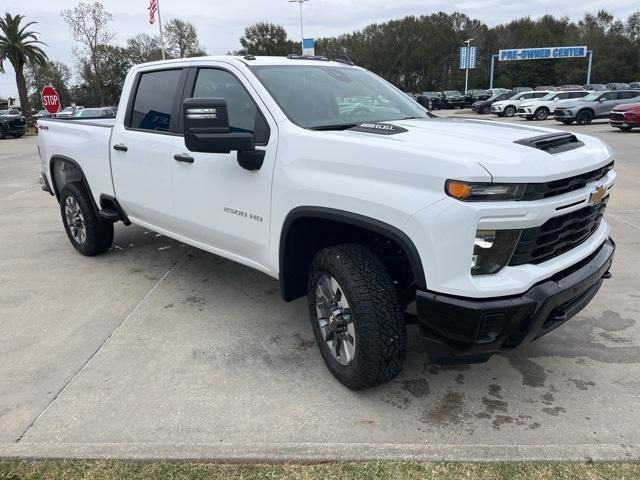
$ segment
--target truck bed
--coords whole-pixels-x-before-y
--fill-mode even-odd
[[[39,134],[38,141],[43,171],[47,174],[50,184],[54,176],[51,163],[55,157],[61,157],[69,159],[78,164],[81,168],[91,189],[96,204],[100,204],[99,197],[101,193],[115,196],[111,173],[110,158],[110,145],[112,129],[116,118],[100,119],[78,119],[42,119],[38,121]]]

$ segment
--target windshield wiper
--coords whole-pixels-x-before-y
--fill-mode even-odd
[[[328,125],[323,125],[312,127],[309,128],[312,130],[322,131],[341,130],[345,130],[359,125],[363,122],[361,122],[357,123],[338,124]]]

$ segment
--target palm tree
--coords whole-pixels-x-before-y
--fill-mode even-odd
[[[27,120],[27,125],[31,124],[31,111],[24,72],[24,67],[28,61],[33,65],[42,65],[46,63],[48,57],[39,45],[46,45],[37,38],[38,32],[28,31],[26,29],[37,22],[31,22],[21,25],[24,16],[6,13],[4,18],[0,18],[0,73],[4,73],[3,61],[8,59],[15,71],[17,87],[23,114]]]

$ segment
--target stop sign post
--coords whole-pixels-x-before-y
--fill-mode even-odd
[[[57,92],[54,87],[50,86],[46,86],[42,88],[41,96],[41,100],[43,108],[50,114],[55,114],[60,111],[61,107],[59,96]]]

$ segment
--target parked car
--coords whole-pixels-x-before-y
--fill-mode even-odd
[[[554,86],[539,86],[534,89],[537,91],[553,91],[558,90],[558,88]]]
[[[505,93],[512,92],[512,90],[511,89],[501,88],[492,88],[488,90],[488,91],[491,96],[499,95]]]
[[[56,114],[56,117],[61,118],[65,118],[70,117],[76,113],[76,112],[81,110],[85,108],[82,106],[69,106],[67,107],[66,107]]]
[[[465,104],[465,98],[462,93],[456,90],[449,90],[447,91],[443,91],[443,98],[444,106],[443,108],[447,109],[464,108]]]
[[[608,118],[610,113],[613,108],[619,105],[631,103],[635,103],[640,101],[640,91],[634,90],[613,90],[615,91],[593,92],[573,103],[555,109],[555,117],[556,120],[565,124],[570,124],[574,122],[581,125],[587,125],[591,123],[593,119],[604,118]]]
[[[20,114],[19,110],[15,109],[9,109],[7,110],[0,110],[0,139],[4,139],[10,136],[17,138],[25,135],[27,129],[26,120],[24,116]]]
[[[444,108],[445,106],[443,93],[436,91],[425,91],[427,92],[422,92],[422,96],[428,97],[429,102],[431,106],[430,109],[435,110]]]
[[[634,128],[640,127],[640,103],[632,103],[630,104],[625,104],[614,107],[609,116],[609,124],[614,127],[624,131],[628,131]]]
[[[630,89],[630,85],[626,83],[610,83],[605,86],[609,90],[625,90]]]
[[[585,84],[583,88],[588,91],[601,91],[608,90],[606,86],[602,84]]]
[[[46,110],[40,110],[31,117],[36,121],[43,118],[47,118],[51,117],[51,114]]]
[[[633,82],[629,84],[630,88],[631,89],[635,89],[640,90],[640,82]]]
[[[41,119],[38,143],[44,186],[59,203],[62,223],[73,248],[86,257],[108,252],[114,239],[114,222],[132,223],[247,266],[279,280],[282,299],[289,301],[307,296],[310,321],[323,360],[337,380],[356,391],[389,381],[400,372],[407,352],[406,314],[414,313],[431,362],[484,362],[494,353],[523,346],[560,326],[587,305],[610,272],[615,247],[603,215],[616,178],[610,149],[598,138],[506,124],[430,117],[429,113],[381,78],[359,67],[304,57],[287,58],[222,56],[180,59],[134,66],[125,79],[117,118],[100,123],[53,119]],[[386,111],[340,112],[339,99],[353,96],[374,98],[388,106]],[[230,319],[226,328],[236,330],[248,327]],[[51,239],[48,255],[56,255],[57,239]],[[277,313],[264,312],[266,322],[277,321]]]
[[[480,114],[489,114],[492,104],[498,101],[507,100],[515,95],[512,91],[507,91],[495,95],[486,100],[475,102],[472,106],[472,110]]]
[[[521,103],[526,100],[541,98],[550,93],[552,93],[547,91],[529,91],[515,94],[515,95],[508,99],[495,102],[491,105],[490,112],[501,117],[513,117],[517,112],[517,110]]]
[[[491,95],[488,90],[478,89],[473,89],[468,91],[465,95],[465,106],[470,107],[476,102],[485,100],[490,99]]]
[[[532,90],[533,92],[533,88],[527,87],[516,87],[512,89],[515,93],[531,92]]]
[[[568,91],[552,92],[536,100],[524,101],[519,105],[517,115],[528,120],[545,120],[548,116],[553,114],[556,108],[567,102],[572,102],[589,94],[590,92],[584,90],[582,91]]]
[[[115,112],[111,108],[107,107],[101,107],[97,108],[84,108],[75,112],[72,116],[74,118],[94,118],[115,117]]]
[[[558,88],[558,90],[564,91],[568,91],[583,90],[583,86],[582,85],[572,84],[566,84],[568,85],[563,85]]]

